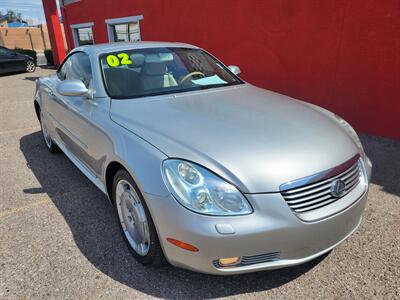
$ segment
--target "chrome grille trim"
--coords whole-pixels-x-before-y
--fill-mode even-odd
[[[223,268],[236,267],[245,266],[263,263],[271,262],[275,261],[280,260],[280,252],[272,252],[270,253],[262,254],[250,256],[242,256],[241,260],[238,264],[230,266],[221,266],[218,261],[219,260],[213,260],[213,265],[217,268]]]
[[[322,172],[295,180],[282,184],[279,188],[281,192],[295,189],[303,187],[306,189],[312,185],[310,184],[316,183],[315,185],[323,184],[321,183],[325,182],[329,182],[330,179],[333,179],[332,176],[339,175],[350,168],[352,166],[359,160],[360,156],[358,153],[347,161],[335,167]],[[300,189],[297,190],[300,191]]]
[[[288,195],[284,198],[290,199],[297,198],[300,196],[305,196],[309,194],[312,194],[316,192],[321,190],[325,190],[326,188],[330,188],[332,181],[336,179],[340,179],[345,181],[349,178],[353,179],[353,178],[358,176],[360,172],[359,166],[356,162],[350,169],[340,174],[326,180],[314,184],[299,188],[286,191],[282,192]],[[297,193],[302,192],[300,191],[306,191],[298,195]],[[296,195],[292,195],[292,194],[296,194]]]
[[[296,186],[290,189],[281,190],[281,193],[287,203],[292,210],[297,213],[303,213],[318,209],[337,201],[352,191],[360,181],[360,177],[362,176],[362,168],[359,156],[356,156],[339,166],[347,165],[347,169],[339,168],[334,168],[321,173],[330,174],[331,177],[323,179],[317,182],[312,181],[311,183],[299,187],[298,184],[292,184],[298,182],[297,180],[289,183],[292,186]],[[331,183],[336,180],[339,179],[345,182],[345,187],[344,194],[339,197],[334,197],[331,192]],[[341,170],[340,174],[332,171],[332,170]],[[303,177],[300,181],[305,182]],[[352,162],[351,166],[348,162]],[[310,176],[305,178],[312,178]]]

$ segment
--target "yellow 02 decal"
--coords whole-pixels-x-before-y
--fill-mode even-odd
[[[108,55],[106,58],[107,64],[111,67],[117,67],[120,65],[128,65],[133,64],[132,60],[130,59],[128,54],[126,53],[120,53],[116,55]]]
[[[118,57],[114,55],[108,55],[106,59],[107,63],[110,67],[116,67],[120,65],[120,62]]]
[[[128,65],[133,63],[131,59],[130,61],[129,55],[126,53],[122,53],[118,54],[118,56],[121,60],[120,61],[120,63],[123,65]]]

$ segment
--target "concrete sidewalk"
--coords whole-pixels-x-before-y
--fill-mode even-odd
[[[304,265],[287,269],[228,277],[217,277],[193,273],[168,266],[158,269],[143,267],[135,261],[122,240],[114,214],[104,195],[82,175],[63,154],[52,155],[45,149],[33,106],[34,80],[55,71],[38,68],[34,74],[19,74],[0,77],[0,299],[50,298],[125,299],[149,298],[192,299],[226,297],[241,299],[259,298],[286,299],[395,299],[400,297],[400,142],[366,135],[361,136],[366,150],[374,165],[373,176],[368,203],[361,227],[355,234],[328,255]]]

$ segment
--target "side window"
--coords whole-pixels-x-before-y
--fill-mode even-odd
[[[11,51],[5,48],[0,47],[0,56],[9,56],[11,55]]]
[[[88,88],[92,79],[92,72],[91,68],[90,59],[88,55],[82,52],[77,52],[69,57],[62,66],[58,73],[58,77],[62,80],[69,79],[77,79],[82,81]]]

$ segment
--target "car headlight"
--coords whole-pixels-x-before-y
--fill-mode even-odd
[[[198,213],[210,215],[242,215],[251,213],[252,209],[249,203],[237,188],[206,169],[196,164],[182,160],[176,159],[168,159],[163,162],[163,176],[169,190],[173,194],[177,201],[187,208]]]
[[[346,131],[352,138],[360,150],[363,155],[364,153],[363,147],[361,141],[358,136],[356,132],[349,123],[339,116],[335,114],[334,115],[335,117],[339,123]]]

